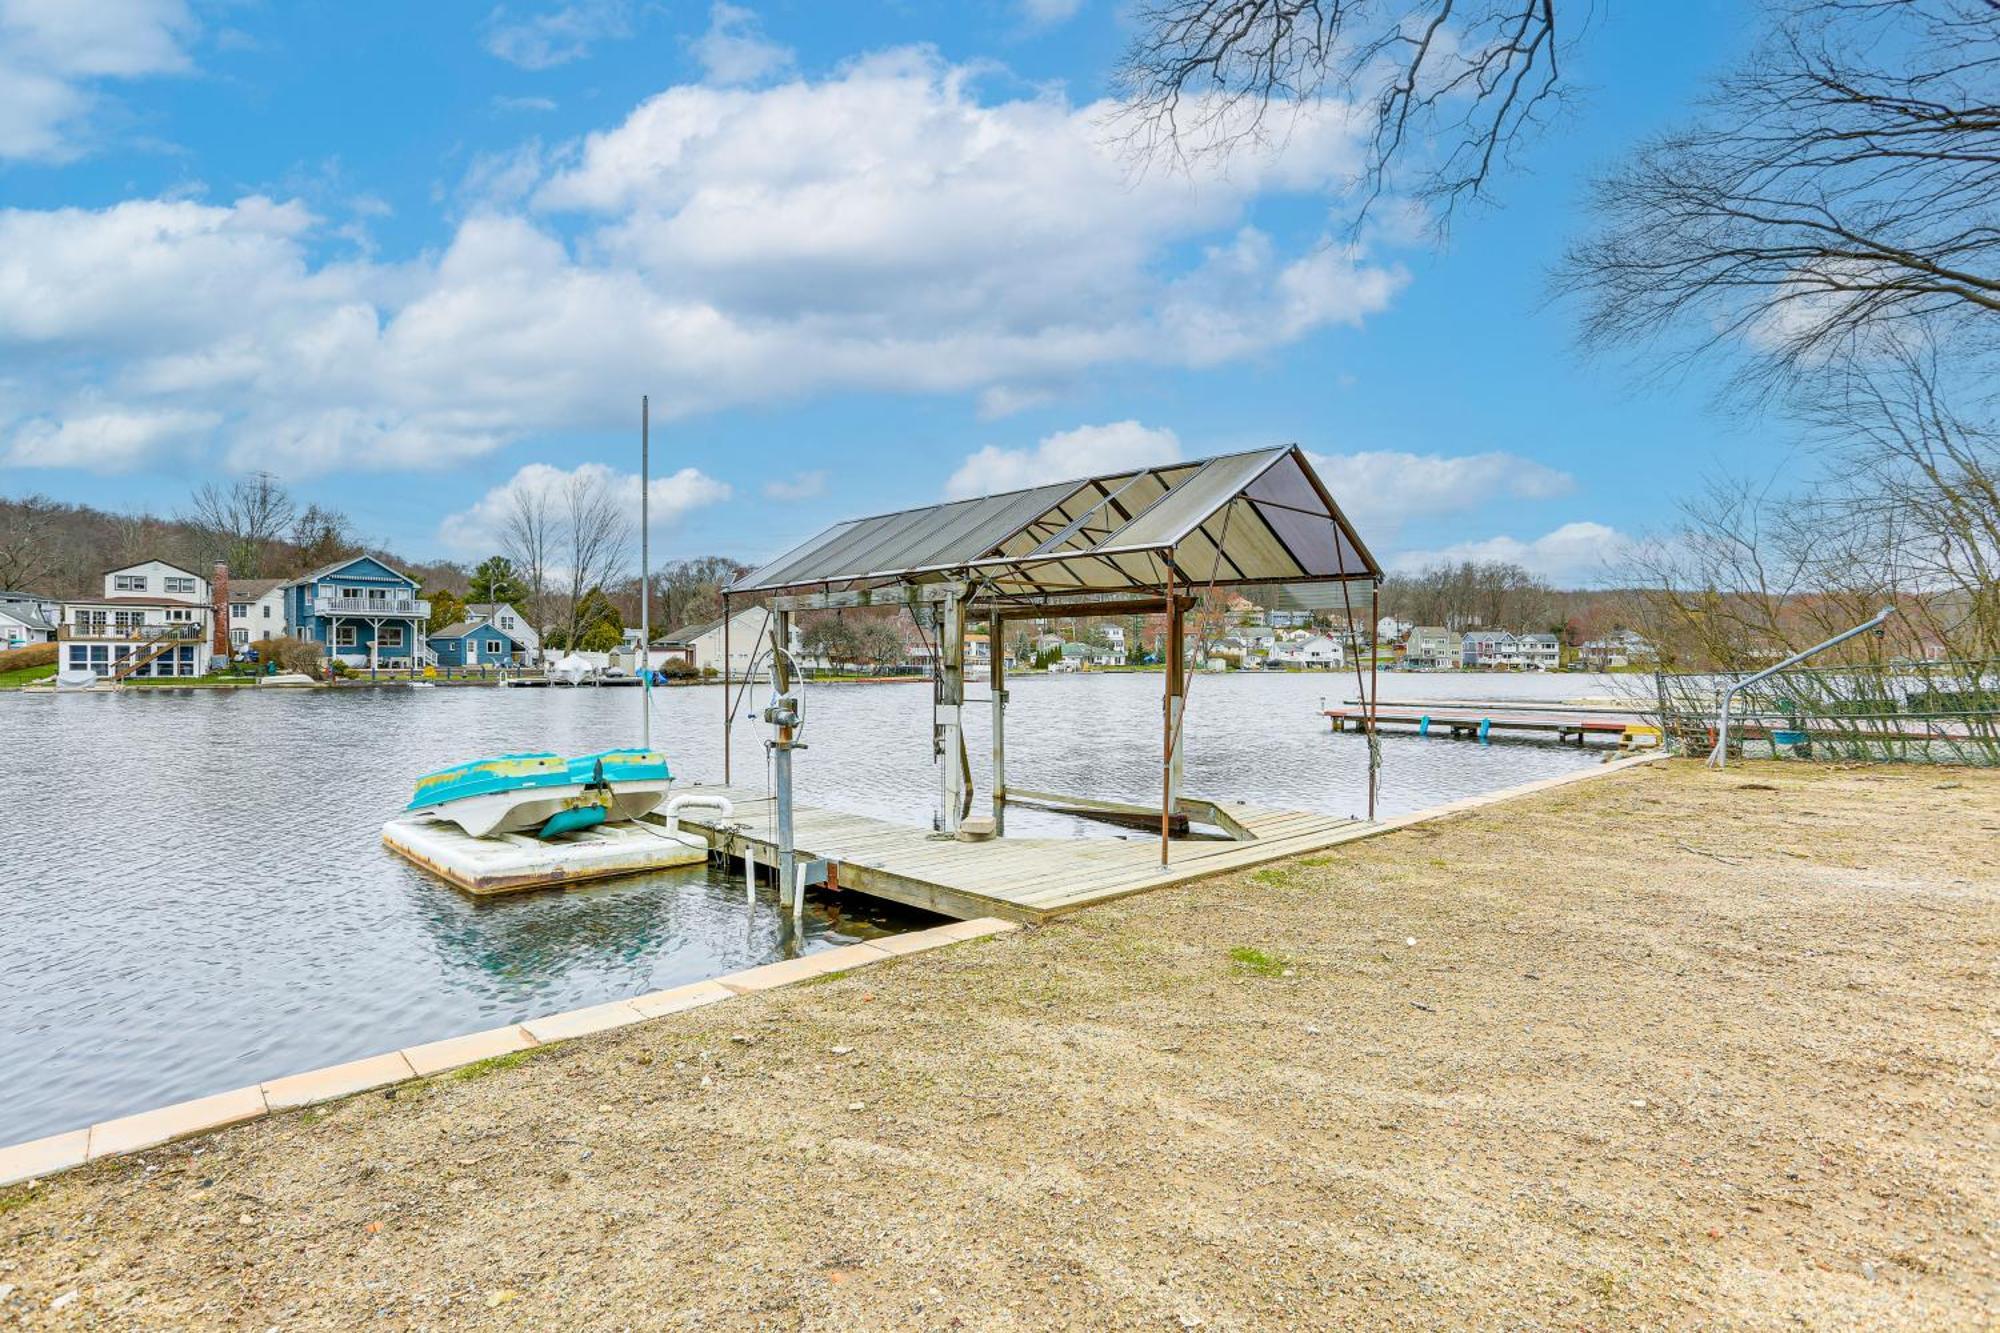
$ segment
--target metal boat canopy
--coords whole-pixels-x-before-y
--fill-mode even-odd
[[[846,593],[824,601],[856,606],[876,599],[851,595],[896,586],[963,583],[968,601],[981,611],[1034,611],[1052,604],[1152,600],[1213,586],[1270,588],[1269,599],[1302,606],[1338,606],[1340,589],[1313,589],[1311,585],[1378,581],[1382,571],[1299,448],[1287,446],[1132,470],[852,520],[831,527],[730,585],[730,598]]]
[[[942,757],[940,828],[955,833],[971,812],[973,775],[964,745],[965,637],[969,618],[988,622],[992,754],[992,832],[1004,833],[1006,801],[1002,627],[1007,619],[1166,612],[1162,743],[1161,862],[1167,865],[1174,824],[1216,806],[1181,795],[1182,727],[1187,682],[1184,622],[1203,593],[1216,588],[1250,588],[1269,606],[1367,612],[1372,667],[1375,598],[1382,571],[1297,445],[1142,468],[858,519],[833,526],[724,589],[724,662],[731,602],[768,603],[772,681],[781,695],[790,688],[789,621],[796,611],[905,606],[936,631],[933,752]],[[789,755],[795,744],[791,712],[766,713],[775,728],[780,886],[792,885]],[[729,779],[729,732],[742,691],[724,690],[723,769]],[[1373,818],[1375,786],[1371,723],[1369,814]],[[1365,603],[1353,597],[1355,584],[1364,585]]]

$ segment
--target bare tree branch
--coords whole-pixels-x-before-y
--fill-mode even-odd
[[[1557,282],[1586,300],[1585,344],[1657,347],[1664,338],[1679,340],[1663,364],[1674,366],[1713,351],[1750,354],[1744,383],[1761,390],[1785,389],[1843,359],[1879,358],[1913,323],[1936,327],[1927,337],[1953,340],[1961,354],[1980,358],[2000,349],[2000,80],[2000,6],[1985,0],[1796,0],[1776,32],[1710,96],[1699,123],[1655,140],[1595,185],[1596,233],[1569,250]]]
[[[1282,138],[1297,117],[1343,102],[1371,120],[1366,158],[1357,178],[1356,226],[1385,194],[1405,193],[1432,206],[1441,229],[1462,202],[1483,198],[1512,146],[1539,128],[1562,99],[1556,0],[1145,0],[1132,15],[1137,31],[1118,72],[1125,99],[1121,131],[1143,162],[1166,158],[1179,164]]]

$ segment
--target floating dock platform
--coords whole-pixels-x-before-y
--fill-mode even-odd
[[[709,858],[705,839],[684,834],[676,837],[656,816],[627,823],[609,824],[544,840],[518,834],[476,839],[449,821],[426,818],[396,819],[383,826],[383,842],[392,850],[473,895],[488,896],[570,885],[609,877],[703,863]]]
[[[1169,865],[1161,866],[1159,836],[1084,838],[1004,836],[981,842],[961,842],[920,827],[794,803],[794,842],[799,861],[825,861],[828,887],[853,890],[962,919],[990,916],[1029,923],[1123,896],[1218,875],[1312,851],[1363,836],[1381,827],[1351,818],[1183,798],[1181,813],[1221,830],[1224,836],[1174,842]],[[704,836],[712,850],[740,862],[747,850],[759,865],[775,863],[772,802],[762,791],[732,786],[699,786],[687,791],[727,797],[734,809],[728,817],[700,808],[680,813],[681,831]]]

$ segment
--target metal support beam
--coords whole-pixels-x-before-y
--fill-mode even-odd
[[[965,695],[964,651],[965,647],[965,604],[956,594],[943,601],[939,621],[940,684],[935,723],[941,739],[944,809],[942,831],[955,834],[970,796],[966,783],[962,712]]]
[[[777,610],[793,611],[864,608],[891,608],[942,603],[959,594],[962,586],[948,581],[916,585],[895,585],[874,589],[779,594],[770,598],[770,605]]]
[[[722,786],[730,786],[730,719],[735,711],[730,698],[730,594],[725,589],[722,593]],[[700,669],[700,664],[696,664],[696,669]]]
[[[1007,697],[1005,686],[1004,647],[1004,618],[996,613],[988,621],[989,649],[989,689],[991,709],[991,804],[996,836],[1004,836],[1007,793],[1005,770],[1004,720]]]
[[[1160,814],[1160,857],[1163,868],[1170,863],[1170,836],[1172,820],[1177,809],[1182,773],[1180,734],[1185,698],[1183,602],[1174,596],[1173,572],[1170,562],[1167,579],[1167,610],[1168,624],[1165,648],[1165,693],[1163,701],[1163,738],[1162,804]]]
[[[797,876],[794,842],[792,784],[792,757],[797,729],[787,721],[772,718],[776,737],[770,742],[773,754],[773,796],[776,812],[777,866],[781,906],[788,907],[794,921],[801,920],[803,912],[803,893]],[[791,660],[788,653],[790,615],[779,610],[769,617],[773,687],[781,708],[792,687]]]

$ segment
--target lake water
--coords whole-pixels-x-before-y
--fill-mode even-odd
[[[689,982],[774,958],[931,923],[932,918],[853,895],[811,903],[804,938],[792,940],[768,888],[746,907],[741,884],[698,866],[574,889],[476,901],[387,853],[378,836],[422,772],[504,749],[582,753],[638,741],[640,691],[385,687],[334,691],[187,690],[0,697],[0,1071],[0,1144],[401,1046]],[[1352,676],[1196,675],[1190,686],[1186,766],[1189,793],[1358,816],[1364,810],[1365,745],[1359,736],[1332,734],[1316,707],[1352,695]],[[1138,800],[1158,799],[1161,677],[1111,674],[1014,678],[1008,722],[1009,778],[1013,785]],[[795,760],[800,800],[925,824],[938,805],[929,747],[928,684],[808,686],[805,749]],[[1381,812],[1392,815],[1598,762],[1600,756],[1545,744],[1477,744],[1385,735]],[[653,737],[683,781],[720,780],[720,688],[656,690]],[[1508,696],[1554,700],[1613,692],[1609,682],[1586,676],[1434,676],[1384,676],[1384,699]],[[1134,837],[1051,813],[1010,810],[1009,832]],[[736,734],[733,781],[761,786],[766,760],[756,728]],[[986,708],[968,708],[969,740],[981,801],[987,790]],[[767,687],[753,687],[746,712],[761,706]]]

